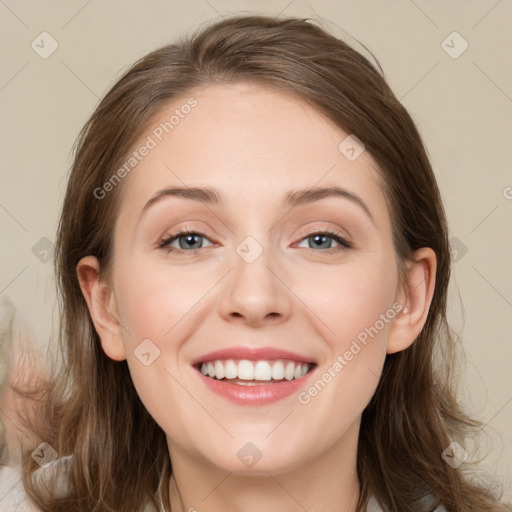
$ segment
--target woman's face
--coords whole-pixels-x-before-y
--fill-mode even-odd
[[[342,446],[354,453],[361,414],[375,391],[404,298],[399,283],[388,208],[371,156],[355,140],[345,134],[308,106],[294,98],[255,84],[213,85],[177,100],[154,119],[136,146],[140,161],[122,183],[123,195],[114,236],[111,308],[121,327],[113,337],[101,336],[104,349],[114,359],[127,359],[133,381],[147,409],[167,435],[171,455],[181,453],[229,471],[278,472],[293,468]],[[191,234],[178,237],[176,233],[185,229]]]

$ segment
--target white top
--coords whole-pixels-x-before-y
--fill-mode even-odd
[[[0,512],[39,512],[39,510],[31,503],[26,494],[21,479],[20,472],[16,469],[6,466],[0,466]],[[384,512],[372,496],[367,508],[367,512]],[[436,512],[446,512],[445,508],[442,506],[436,509]],[[154,509],[149,506],[145,509],[149,512]],[[36,473],[43,471],[45,469],[38,469]]]
[[[0,512],[38,512],[38,509],[32,505],[25,492],[21,479],[21,475],[19,471],[13,468],[6,466],[0,466]]]

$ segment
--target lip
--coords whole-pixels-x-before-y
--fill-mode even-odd
[[[317,364],[316,359],[308,357],[289,351],[273,348],[275,347],[247,347],[239,346],[210,352],[195,359],[190,363],[194,366],[200,363],[223,359],[232,359],[239,360],[244,359],[253,361],[285,359],[302,363],[312,363]]]
[[[267,347],[256,348],[240,347],[236,347],[208,353],[191,361],[198,377],[209,390],[238,405],[251,406],[258,406],[269,405],[296,393],[307,384],[317,366],[316,360],[293,352]],[[250,386],[239,385],[224,381],[213,379],[202,374],[197,365],[201,363],[219,359],[244,359],[253,361],[264,360],[287,359],[295,362],[306,363],[313,363],[313,366],[305,376],[289,381],[283,381],[272,384],[258,384]]]

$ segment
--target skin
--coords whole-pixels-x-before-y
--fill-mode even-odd
[[[114,235],[114,266],[107,282],[98,279],[99,263],[92,255],[82,259],[76,269],[105,353],[114,360],[127,360],[136,389],[151,415],[165,431],[177,485],[186,511],[193,507],[201,512],[234,511],[355,511],[360,489],[355,465],[361,415],[376,389],[386,354],[406,349],[416,338],[425,323],[434,288],[435,255],[429,247],[418,250],[408,265],[406,284],[399,281],[389,214],[374,162],[366,150],[352,163],[337,148],[347,135],[306,104],[280,92],[252,84],[216,84],[174,101],[160,112],[141,139],[193,95],[199,104],[149,153],[123,183],[123,197]],[[408,310],[395,316],[306,406],[298,402],[296,394],[266,406],[239,406],[211,392],[201,382],[190,361],[213,350],[237,346],[271,346],[304,354],[318,362],[315,375],[320,376],[366,327],[372,326],[397,301]],[[355,194],[368,206],[372,219],[361,206],[345,198],[331,197],[289,209],[281,204],[288,190],[335,185]],[[212,205],[174,196],[155,203],[141,216],[145,203],[163,188],[182,185],[215,187],[223,196],[222,204]],[[195,254],[171,252],[158,246],[159,240],[187,225],[203,236],[195,245],[204,247]],[[142,364],[133,353],[142,340],[149,338],[160,350],[160,355],[149,367]],[[252,236],[264,251],[252,264],[241,258],[235,248],[248,236]],[[332,239],[316,249],[310,236],[332,228],[354,244],[348,250]],[[247,442],[254,443],[263,457],[248,469],[236,455]]]

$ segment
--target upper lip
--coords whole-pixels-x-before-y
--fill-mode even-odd
[[[305,363],[316,363],[316,359],[293,352],[272,347],[250,347],[238,346],[210,352],[194,359],[191,364],[196,365],[200,363],[217,360],[223,360],[227,359],[259,361],[282,359]]]

